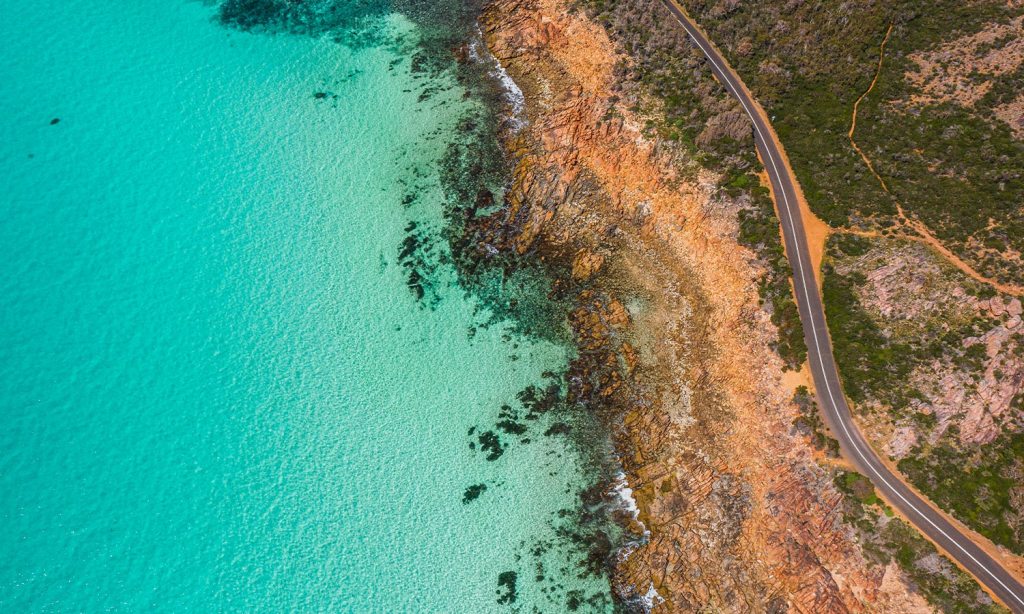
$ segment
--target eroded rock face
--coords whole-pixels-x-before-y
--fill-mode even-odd
[[[618,102],[613,66],[626,59],[616,52],[603,30],[559,0],[496,0],[481,19],[487,45],[525,94],[524,125],[504,137],[517,162],[505,209],[476,228],[478,244],[500,250],[535,251],[542,260],[566,262],[566,276],[554,290],[577,305],[569,318],[581,352],[570,371],[571,399],[585,402],[613,428],[617,450],[649,536],[646,542],[617,557],[615,586],[623,600],[659,611],[786,612],[929,611],[895,568],[869,568],[842,517],[840,497],[814,458],[811,446],[790,426],[797,412],[781,382],[781,362],[768,345],[775,335],[768,315],[758,306],[756,258],[736,243],[738,204],[715,193],[716,178],[703,170],[684,177],[677,170],[689,161],[680,150],[643,135],[640,119]],[[726,119],[709,130],[739,131],[739,125]]]

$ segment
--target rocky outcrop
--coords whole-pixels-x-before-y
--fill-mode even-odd
[[[502,213],[479,221],[475,239],[482,253],[491,249],[535,253],[542,261],[564,263],[565,275],[553,291],[575,304],[570,320],[580,352],[569,373],[572,400],[585,402],[608,423],[648,537],[616,560],[615,583],[622,598],[661,611],[785,612],[929,611],[896,569],[869,566],[842,517],[840,498],[804,437],[790,427],[798,412],[781,380],[782,363],[768,345],[775,336],[769,314],[759,307],[757,281],[760,270],[752,253],[736,244],[738,204],[717,192],[715,176],[702,170],[679,149],[646,135],[641,122],[619,99],[613,68],[624,61],[602,30],[559,0],[496,0],[485,12],[481,21],[487,45],[525,94],[524,125],[504,136],[517,165]],[[739,132],[741,124],[725,116],[710,131]]]
[[[949,42],[927,52],[912,53],[909,58],[916,66],[916,70],[907,74],[906,78],[922,92],[914,98],[913,103],[930,103],[940,101],[950,101],[966,106],[972,106],[994,86],[992,78],[1014,72],[1024,61],[1024,17],[1019,17],[1007,23],[990,25],[981,31]]]
[[[961,396],[962,402],[957,413],[940,411],[957,406],[936,402],[936,413],[947,420],[961,417],[959,426],[961,441],[968,445],[989,443],[1004,431],[1003,423],[1015,424],[1021,419],[1020,408],[1014,408],[1013,403],[1024,389],[1024,360],[1021,356],[1021,343],[1014,338],[1013,330],[1020,327],[1019,317],[998,325],[979,336],[967,338],[964,344],[968,346],[979,345],[984,346],[986,359],[983,372],[971,385],[954,388],[964,392]],[[944,401],[948,394],[941,397]]]
[[[1024,140],[1024,95],[1020,95],[1015,98],[1001,105],[997,106],[994,110],[994,115],[1008,125],[1018,139]]]
[[[932,416],[936,420],[916,423],[909,417],[902,418],[887,408],[877,408],[872,431],[893,459],[905,458],[922,439],[934,443],[954,426],[960,444],[968,448],[989,443],[1024,420],[1024,408],[1013,405],[1024,389],[1024,343],[1021,319],[1022,306],[1019,298],[999,296],[981,298],[964,290],[971,283],[924,245],[892,239],[878,239],[863,256],[836,265],[843,274],[860,273],[866,282],[858,289],[858,297],[887,338],[910,344],[938,341],[944,335],[959,336],[953,349],[968,350],[975,346],[984,350],[976,361],[958,360],[953,351],[945,351],[913,369],[908,382],[921,394],[910,403],[910,411]],[[976,322],[973,335],[961,331]]]
[[[696,142],[698,146],[705,146],[718,140],[723,137],[728,137],[738,142],[745,142],[751,138],[752,126],[744,112],[736,110],[721,113],[713,116],[698,136]]]

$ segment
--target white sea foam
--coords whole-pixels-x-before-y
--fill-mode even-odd
[[[631,610],[638,609],[646,613],[650,613],[657,605],[666,601],[657,591],[652,581],[646,593],[640,595],[635,586],[630,586],[624,596],[620,594],[625,602],[629,605]]]
[[[620,503],[620,507],[631,514],[634,519],[644,528],[644,536],[649,535],[649,532],[639,519],[639,509],[632,490],[629,486],[625,473],[620,471],[616,474],[610,491],[615,494]]]
[[[620,471],[616,474],[609,492],[614,495],[617,500],[617,508],[628,512],[642,529],[642,537],[638,540],[630,540],[617,550],[616,556],[620,561],[624,561],[638,548],[649,540],[650,532],[639,518],[639,509],[632,490],[629,486],[625,473]]]
[[[521,115],[525,108],[525,97],[522,91],[510,76],[500,62],[495,57],[495,74],[501,83],[506,92],[506,96],[512,108],[512,117],[522,125]]]
[[[525,96],[521,89],[510,76],[500,61],[489,52],[483,42],[483,35],[478,25],[476,35],[469,44],[469,56],[473,61],[480,62],[490,65],[490,75],[499,81],[505,94],[505,98],[511,109],[511,113],[507,120],[514,133],[518,131],[526,124],[521,115],[525,109]]]
[[[651,583],[648,590],[644,595],[640,596],[640,602],[645,611],[649,612],[657,605],[665,601],[656,590],[655,586]]]
[[[633,494],[633,490],[628,486],[628,482],[624,473],[619,471],[616,476],[611,490],[616,494],[621,503],[622,507],[631,513],[635,519],[639,514],[639,509]]]

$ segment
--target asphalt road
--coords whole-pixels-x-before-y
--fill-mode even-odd
[[[775,192],[788,257],[793,271],[797,302],[808,349],[808,358],[820,406],[845,455],[875,486],[878,491],[912,523],[971,573],[1015,613],[1024,614],[1024,587],[1009,572],[899,479],[879,458],[853,422],[850,409],[843,393],[828,334],[822,302],[819,295],[795,189],[796,182],[784,162],[771,129],[756,103],[733,70],[707,38],[672,0],[661,0],[707,57],[716,77],[742,105],[753,122],[756,144]]]

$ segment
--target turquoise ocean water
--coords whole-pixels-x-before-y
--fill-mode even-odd
[[[494,428],[503,404],[519,413],[521,390],[546,386],[569,359],[565,346],[522,336],[508,321],[486,325],[488,307],[460,288],[448,264],[431,271],[431,300],[418,300],[399,256],[410,227],[440,229],[443,194],[436,169],[467,101],[449,73],[432,76],[435,93],[421,101],[428,80],[410,71],[418,26],[401,14],[378,10],[371,21],[380,42],[355,49],[320,35],[247,32],[218,23],[216,6],[193,1],[2,0],[0,26],[0,419],[0,611],[249,611],[428,612],[555,611],[609,595],[606,577],[582,574],[571,515],[592,478],[564,437],[542,435],[542,420],[518,435]],[[480,434],[499,437],[500,457]],[[401,202],[414,187],[416,202]]]

